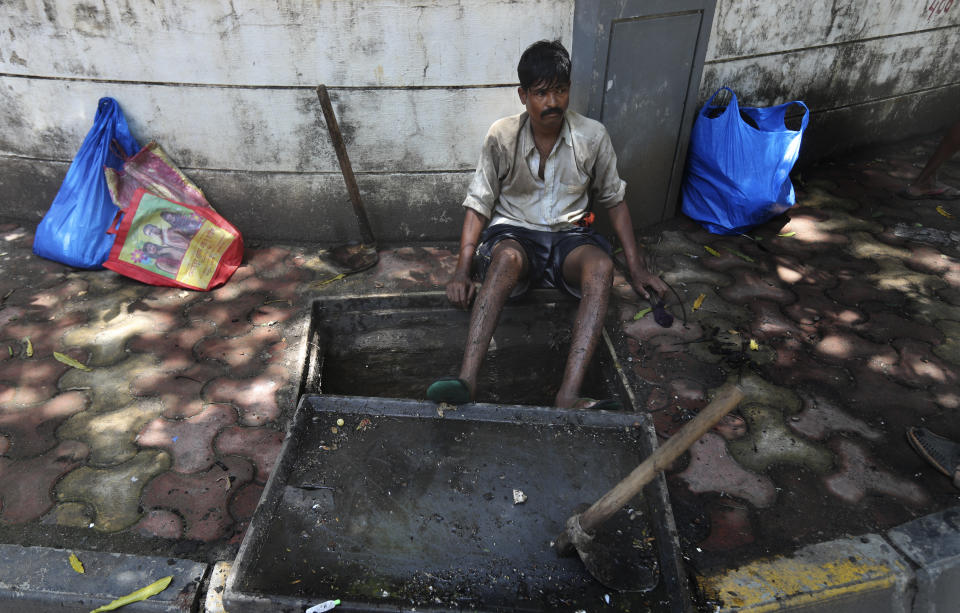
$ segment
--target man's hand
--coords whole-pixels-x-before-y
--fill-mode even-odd
[[[471,264],[473,255],[480,236],[487,222],[486,218],[473,209],[467,208],[465,214],[461,235],[457,264],[451,279],[446,286],[446,294],[450,302],[461,309],[469,308],[475,293],[475,287],[470,277]]]
[[[636,292],[645,299],[650,299],[649,292],[644,288],[647,286],[654,290],[662,298],[668,290],[666,283],[647,268],[643,254],[637,247],[629,210],[625,202],[622,201],[615,206],[608,209],[612,225],[622,247],[631,285]]]
[[[641,296],[646,299],[650,299],[649,293],[646,289],[647,286],[652,289],[662,298],[668,290],[668,288],[664,281],[658,276],[645,269],[634,272],[631,276],[631,284],[634,290]]]
[[[452,278],[446,285],[446,294],[449,301],[459,308],[464,309],[469,308],[475,293],[475,286],[468,274],[458,270],[454,274]]]

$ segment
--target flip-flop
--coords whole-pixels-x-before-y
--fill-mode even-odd
[[[619,401],[612,399],[604,399],[598,400],[584,397],[586,398],[579,398],[575,404],[575,407],[580,409],[601,410],[622,410],[622,405]]]
[[[910,428],[907,432],[908,441],[915,450],[942,473],[953,478],[960,463],[960,444],[946,438],[937,435],[924,428]]]
[[[437,380],[430,385],[427,390],[427,398],[432,401],[437,402],[444,402],[457,405],[462,404],[469,403],[471,400],[469,387],[466,382],[461,379],[454,377],[444,377]]]
[[[898,192],[898,196],[912,200],[925,200],[929,199],[936,200],[953,200],[960,199],[960,190],[947,185],[937,184],[934,188],[910,192],[912,186],[908,186]]]

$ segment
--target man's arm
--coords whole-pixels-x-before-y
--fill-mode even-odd
[[[446,293],[449,301],[460,308],[465,309],[469,307],[475,292],[475,288],[470,276],[471,263],[481,233],[488,220],[473,208],[466,208],[464,222],[462,228],[457,265],[452,277],[446,287]]]
[[[624,200],[616,205],[607,209],[609,213],[611,222],[617,237],[623,249],[629,275],[629,280],[634,290],[646,299],[650,297],[644,286],[650,286],[662,297],[668,289],[665,283],[656,275],[649,271],[637,246],[629,210]]]

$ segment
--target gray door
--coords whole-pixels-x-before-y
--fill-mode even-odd
[[[690,130],[698,101],[698,91],[716,0],[623,0],[613,1],[577,0],[574,27],[571,108],[603,122],[607,128],[617,152],[620,175],[628,183],[627,199],[635,226],[646,226],[675,216]]]

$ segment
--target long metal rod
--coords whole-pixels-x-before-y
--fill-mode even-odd
[[[366,245],[375,246],[376,242],[365,210],[346,149],[332,105],[325,85],[319,84],[316,89],[330,136],[334,146],[345,183],[351,200],[363,243]]]

